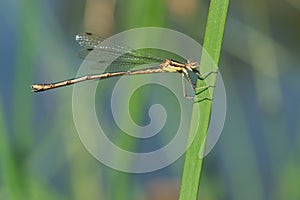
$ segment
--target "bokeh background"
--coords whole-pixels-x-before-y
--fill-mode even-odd
[[[73,1],[69,0],[5,0],[0,2],[0,58],[0,199],[111,199],[115,200],[122,199],[177,199],[179,190],[184,158],[183,157],[170,166],[161,170],[144,174],[129,174],[115,171],[103,165],[90,155],[79,140],[72,117],[72,88],[63,88],[39,94],[31,93],[29,87],[32,83],[59,80],[74,77],[82,61],[76,56],[79,48],[74,39],[74,35],[79,32],[88,31],[107,37],[127,29],[146,26],[157,26],[173,29],[186,34],[202,44],[209,1],[197,0],[129,0],[123,1],[101,0]],[[214,150],[205,158],[198,199],[263,200],[300,199],[300,103],[299,83],[300,23],[300,1],[296,0],[232,0],[230,5],[220,65],[227,93],[228,107],[224,130]],[[136,146],[121,137],[117,139],[130,150]]]

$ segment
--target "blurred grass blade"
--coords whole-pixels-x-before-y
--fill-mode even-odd
[[[15,160],[12,151],[10,143],[9,145],[8,132],[5,123],[4,110],[3,112],[2,106],[1,95],[0,97],[0,174],[2,175],[1,188],[1,192],[0,197],[4,197],[6,199],[20,199],[22,195],[21,196],[22,190],[21,192],[20,187],[19,183],[20,183],[19,177],[17,172]]]
[[[193,142],[187,151],[186,154],[183,173],[181,186],[180,197],[181,200],[193,200],[198,198],[198,192],[203,159],[204,158],[200,159],[199,153],[201,149],[201,147],[205,140],[209,125],[212,102],[210,101],[203,101],[193,106],[199,106],[201,118],[200,117],[200,122],[193,122],[200,124]],[[221,51],[222,44],[226,21],[227,13],[229,4],[229,0],[211,0],[209,10],[203,47],[211,57],[215,64],[218,65]],[[203,66],[210,61],[205,58],[201,60],[200,66]],[[203,86],[204,83],[198,82],[196,86]],[[201,95],[209,95],[208,91],[201,93]],[[192,116],[192,124],[194,118]],[[215,82],[217,80],[212,80]],[[194,133],[189,133],[190,135]]]
[[[165,1],[158,0],[146,1],[134,0],[130,0],[125,2],[119,1],[117,6],[121,8],[131,15],[126,15],[124,22],[125,29],[147,26],[164,26],[166,18],[166,10]],[[119,199],[128,200],[133,198],[134,194],[129,192],[133,190],[133,184],[132,175],[125,173],[116,171],[112,171],[109,176],[110,183],[110,199]],[[127,148],[134,152],[138,145],[135,140],[128,138],[127,135],[122,133],[119,137],[117,142],[118,146],[123,146]],[[137,118],[143,118],[143,112],[142,112],[144,104],[149,98],[144,94],[142,95],[137,95],[135,98],[138,103],[140,104],[136,104],[134,108],[130,111],[137,114]],[[116,159],[118,159],[122,162],[128,162],[127,158],[121,158],[120,156],[116,156]],[[147,38],[136,38],[136,40],[144,40]],[[119,188],[117,192],[115,192],[115,188]],[[119,114],[121,115],[125,114],[120,112]],[[142,8],[148,8],[146,9],[140,9]],[[143,16],[141,17],[135,17],[137,16]],[[132,163],[128,163],[129,166]],[[155,13],[155,15],[152,14]]]

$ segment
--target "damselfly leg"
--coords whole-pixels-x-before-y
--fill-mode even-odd
[[[102,39],[98,36],[94,35],[91,33],[85,33],[76,35],[76,40],[83,48],[81,51],[81,55],[87,56],[92,50],[95,56],[88,56],[98,64],[113,63],[111,71],[99,74],[88,74],[84,76],[57,82],[55,83],[33,84],[31,87],[33,92],[38,92],[74,84],[79,83],[84,81],[104,79],[112,77],[127,75],[135,75],[170,72],[181,74],[182,78],[183,95],[187,98],[194,98],[187,95],[186,87],[184,83],[184,77],[186,77],[193,90],[195,91],[196,95],[201,93],[211,87],[216,87],[211,85],[196,88],[196,84],[192,80],[189,73],[193,73],[197,75],[198,79],[205,80],[208,76],[218,72],[216,71],[209,72],[201,75],[198,69],[199,65],[195,62],[189,61],[185,63],[176,61],[171,59],[164,59],[140,52],[136,52],[128,47],[124,47],[121,45],[109,43],[110,44],[102,44]],[[128,66],[138,66],[151,65],[155,67],[144,68],[137,70],[132,70],[128,69]],[[204,100],[209,98],[205,98]]]

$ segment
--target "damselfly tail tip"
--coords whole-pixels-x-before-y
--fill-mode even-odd
[[[43,86],[40,84],[35,84],[31,85],[31,91],[34,92],[38,92],[43,91]]]

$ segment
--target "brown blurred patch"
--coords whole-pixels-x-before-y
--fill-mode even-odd
[[[192,15],[196,12],[197,5],[197,1],[195,0],[168,0],[168,7],[170,11],[171,12],[175,15],[183,17],[188,17]]]
[[[146,195],[146,199],[149,200],[178,200],[179,196],[179,182],[178,182],[173,179],[169,179],[166,178],[162,179],[158,179],[152,180],[149,184],[147,188]]]
[[[84,26],[85,30],[103,36],[107,36],[111,34],[113,28],[114,20],[114,14],[115,2],[111,0],[87,0],[85,9]]]

